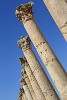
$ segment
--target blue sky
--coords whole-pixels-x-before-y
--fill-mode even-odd
[[[5,3],[4,0],[1,0],[0,3],[0,100],[17,100],[19,93],[19,89],[21,86],[19,82],[19,80],[21,77],[20,71],[22,68],[18,59],[19,57],[23,56],[23,54],[21,50],[17,45],[17,40],[19,40],[21,35],[27,35],[27,34],[21,22],[18,22],[18,21],[15,15],[15,11],[17,6],[20,6],[18,5],[31,1],[29,0],[5,0]],[[33,10],[35,18],[36,21],[43,34],[53,50],[59,60],[64,67],[64,68],[67,72],[67,44],[58,28],[57,27],[49,13],[42,0],[32,0],[35,4],[33,8]],[[44,65],[42,63],[33,45],[32,46],[32,47],[35,53],[38,58],[44,69],[45,70],[46,70]]]

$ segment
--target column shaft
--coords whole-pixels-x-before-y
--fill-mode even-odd
[[[36,48],[36,49],[42,60],[44,64],[45,64],[48,71],[52,79],[60,94],[63,100],[66,100],[67,98],[67,77],[66,73],[63,68],[62,66],[57,59],[50,47],[44,38],[35,21],[34,20],[32,10],[32,8],[34,4],[31,2],[30,3],[19,6],[16,11],[16,14],[19,20],[22,21],[23,24],[25,28],[29,35],[29,36],[31,39],[33,43]]]
[[[32,48],[28,49],[24,52],[24,54],[27,60],[34,75],[43,93],[46,99],[47,100],[51,100],[49,99],[54,100],[59,100],[59,99],[52,86],[50,82],[49,81],[49,80],[46,75],[44,71],[38,61],[31,49]]]
[[[26,62],[25,66],[24,67],[25,70],[27,74],[31,84],[33,89],[34,90],[38,100],[45,100],[45,98],[37,82],[32,72],[28,63]]]
[[[55,21],[57,25],[61,31],[65,39],[67,40],[67,1],[63,0],[43,0],[47,7],[51,15]]]
[[[38,100],[35,94],[35,90],[34,92],[33,89],[31,85],[30,81],[25,71],[23,74],[23,76],[26,82],[31,94],[33,98],[33,100]]]
[[[22,37],[20,41],[21,42],[22,40],[21,46],[25,56],[29,64],[33,74],[34,74],[35,77],[44,95],[47,100],[51,100],[49,99],[53,100],[55,99],[58,100],[59,99],[54,90],[50,82],[49,81],[49,80],[46,75],[42,67],[38,61],[36,57],[31,48],[30,43],[29,45],[26,43],[29,43],[29,37]]]
[[[51,77],[59,92],[62,98],[65,98],[64,94],[65,96],[65,92],[66,94],[67,95],[67,93],[64,91],[67,91],[66,88],[67,90],[67,77],[66,73],[62,67],[62,66],[59,62],[54,54],[46,41],[43,36],[36,24],[34,20],[32,20],[34,19],[30,20],[24,23],[24,26],[28,33],[30,38],[31,38],[31,39],[33,43],[36,48],[36,49],[42,60],[44,64],[45,64],[48,71]],[[67,97],[66,95],[66,99]],[[65,99],[63,99],[65,100],[67,100]]]
[[[25,84],[23,87],[26,95],[28,99],[29,100],[33,100],[33,99],[29,90],[27,86]]]
[[[22,86],[24,87],[23,88],[26,95],[28,99],[29,100],[33,100],[33,99],[29,90],[26,84]]]

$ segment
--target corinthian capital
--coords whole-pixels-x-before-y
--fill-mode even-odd
[[[30,47],[30,40],[29,36],[22,36],[20,40],[18,41],[17,42],[18,46],[25,51],[27,49]]]
[[[24,75],[22,74],[26,74],[25,68],[24,70],[21,70],[21,74]]]
[[[23,65],[23,67],[27,66],[28,64],[28,63],[25,57],[21,57],[23,58],[19,58],[21,65]],[[26,70],[22,71],[22,74],[26,72],[24,71]]]
[[[33,2],[29,2],[25,4],[21,4],[18,8],[17,6],[16,13],[16,15],[19,21],[22,21],[23,23],[32,18],[33,16],[32,8],[34,5],[34,3]]]
[[[23,77],[22,79],[21,77],[20,82],[23,86],[26,85],[27,85]]]
[[[20,88],[20,94],[23,94],[24,93],[24,89],[22,88]]]
[[[22,70],[21,71],[22,76],[23,74],[24,79],[26,79],[28,77],[25,70],[26,69]]]

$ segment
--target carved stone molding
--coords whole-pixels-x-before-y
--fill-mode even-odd
[[[28,77],[25,70],[26,69],[22,70],[21,71],[22,76],[23,74],[24,79]]]
[[[25,62],[27,62],[26,58],[24,57],[20,58],[19,59],[22,66],[24,64],[25,66]]]
[[[30,48],[30,41],[31,41],[29,37],[30,36],[22,36],[20,40],[18,41],[17,42],[18,46],[25,51],[26,50],[29,48]]]
[[[23,77],[22,79],[21,77],[20,82],[22,85],[27,85]]]
[[[24,93],[24,89],[22,88],[20,88],[20,94],[23,94]]]
[[[23,65],[23,67],[27,66],[28,64],[28,63],[25,57],[21,57],[23,58],[19,58],[21,65]],[[24,71],[25,71],[25,70],[24,69]],[[22,72],[23,74],[23,71]]]
[[[22,4],[18,7],[16,8],[16,12],[15,12],[18,19],[18,20],[23,22],[24,23],[33,17],[32,6],[33,8],[34,4],[33,2],[29,2],[25,4]]]
[[[25,68],[24,70],[21,70],[21,74],[24,75],[22,74],[26,74]]]
[[[23,91],[20,87],[19,97],[22,98],[24,91],[24,89]]]

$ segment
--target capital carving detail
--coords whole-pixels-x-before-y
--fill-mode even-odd
[[[18,41],[17,42],[18,46],[25,51],[26,50],[29,48],[30,48],[30,41],[31,41],[29,37],[30,36],[22,36],[20,40]]]
[[[22,74],[26,74],[25,68],[24,70],[21,70],[21,74],[24,75]]]
[[[23,58],[19,58],[21,65],[23,65],[24,68],[27,64],[28,66],[28,63],[25,57],[21,57]],[[23,74],[23,71],[22,72]],[[25,71],[24,70],[24,72],[25,72]]]
[[[20,82],[23,86],[26,85],[27,85],[23,77],[22,79],[21,77]]]
[[[22,100],[23,92],[24,94],[24,89],[22,88],[20,88],[20,90],[18,100]]]
[[[20,92],[19,93],[20,97],[22,97],[24,92],[23,88],[20,88]]]
[[[23,94],[24,93],[24,89],[22,88],[20,88],[20,94]]]
[[[23,74],[24,79],[26,79],[28,77],[25,70],[26,69],[22,70],[21,71],[22,76]]]
[[[29,2],[25,4],[22,4],[18,7],[16,9],[16,15],[19,21],[22,21],[24,23],[28,20],[32,18],[33,16],[32,8],[34,5],[34,3],[33,2]]]

